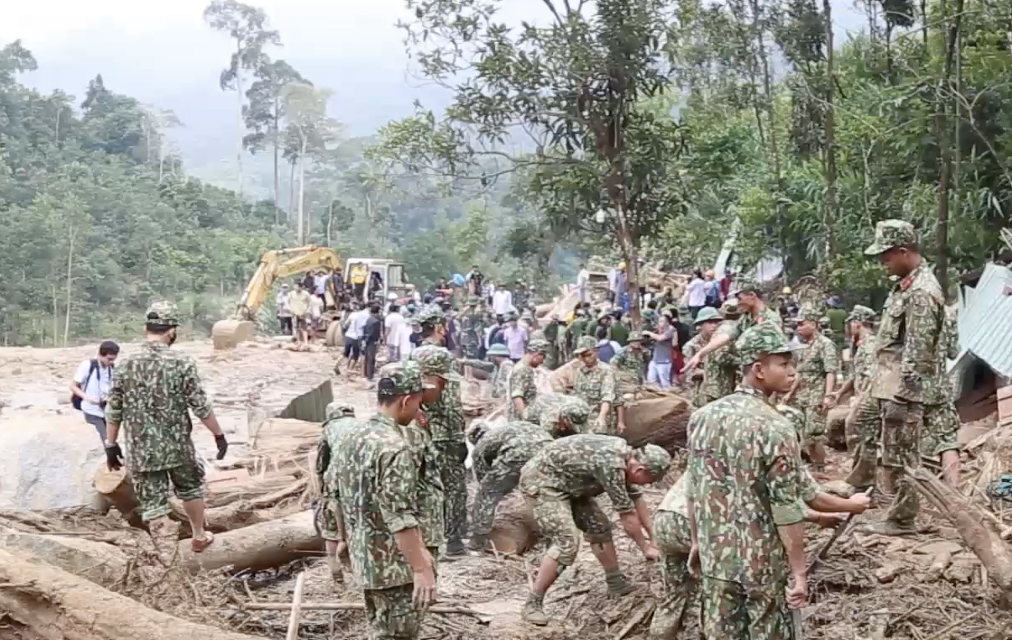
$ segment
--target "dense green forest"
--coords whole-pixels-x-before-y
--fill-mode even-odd
[[[115,91],[97,74],[84,96],[39,93],[18,78],[37,65],[18,41],[0,48],[0,332],[4,344],[58,345],[99,337],[136,335],[138,312],[153,298],[177,299],[195,332],[226,314],[264,250],[306,243],[333,245],[340,253],[404,259],[412,280],[424,285],[477,263],[495,279],[532,278],[544,286],[571,275],[577,256],[647,257],[681,269],[711,264],[731,231],[737,229],[736,259],[742,270],[771,255],[784,258],[789,280],[812,273],[853,302],[879,300],[886,285],[881,268],[861,255],[878,219],[902,216],[920,228],[926,253],[947,281],[996,254],[1012,203],[1012,6],[1005,0],[858,0],[868,27],[843,42],[834,42],[830,0],[600,0],[595,3],[545,1],[547,18],[536,24],[503,25],[497,15],[502,1],[406,0],[414,19],[401,25],[415,72],[448,91],[452,106],[438,113],[419,105],[414,116],[389,124],[370,138],[349,138],[328,108],[330,93],[275,55],[282,39],[262,10],[230,0],[207,6],[207,25],[233,41],[235,54],[223,64],[220,87],[236,96],[238,183],[225,190],[194,179],[169,143],[175,116]],[[255,189],[249,168],[269,166],[268,187]]]

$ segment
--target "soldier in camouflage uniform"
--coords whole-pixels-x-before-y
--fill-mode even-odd
[[[481,350],[485,327],[481,307],[481,300],[476,296],[470,296],[467,300],[467,305],[458,320],[461,349],[465,358],[472,359],[477,359],[481,357]]]
[[[797,374],[794,386],[785,397],[785,403],[800,410],[805,416],[805,430],[799,434],[803,450],[807,451],[815,472],[824,471],[826,455],[825,446],[826,412],[833,404],[833,393],[839,368],[839,360],[835,344],[819,331],[820,310],[804,307],[799,312],[797,334],[805,348],[796,354]]]
[[[488,350],[487,355],[496,367],[491,379],[491,396],[494,398],[501,398],[506,397],[508,390],[508,382],[514,364],[510,358],[508,348],[502,344],[493,344]]]
[[[615,371],[616,377],[622,387],[622,382],[631,382],[631,387],[627,392],[632,392],[636,387],[643,386],[648,359],[646,352],[643,347],[643,334],[638,331],[634,331],[629,334],[626,348],[619,354],[614,357],[609,364]]]
[[[538,394],[537,399],[529,406],[527,413],[527,421],[541,425],[554,439],[584,432],[590,413],[590,408],[585,401],[577,397],[560,393]]]
[[[955,405],[955,396],[951,380],[947,374],[947,360],[954,360],[959,354],[957,318],[953,310],[945,308],[945,319],[942,336],[939,340],[944,349],[940,348],[935,351],[936,366],[941,375],[941,384],[943,391],[940,395],[944,400],[938,404],[925,406],[924,425],[924,433],[921,450],[924,457],[930,459],[939,459],[946,479],[953,486],[958,486],[960,473],[960,446],[958,440],[960,421]]]
[[[686,363],[685,370],[690,371],[696,367],[712,353],[733,343],[748,329],[758,324],[769,324],[783,332],[783,323],[778,311],[770,306],[763,300],[757,283],[745,280],[736,283],[731,292],[735,299],[738,307],[741,311],[741,315],[734,323],[723,326],[710,342]]]
[[[559,365],[560,361],[560,337],[564,336],[564,331],[565,327],[560,322],[558,317],[553,313],[549,318],[543,330],[544,336],[549,345],[544,364],[547,369],[552,370],[556,369]]]
[[[411,359],[419,363],[425,376],[435,380],[441,394],[436,401],[422,403],[422,411],[427,419],[444,495],[445,533],[447,542],[446,551],[447,556],[458,556],[467,554],[462,541],[467,529],[465,461],[468,454],[464,432],[465,420],[463,414],[460,383],[461,377],[452,370],[454,358],[445,348],[431,344],[425,344],[411,353]]]
[[[415,500],[418,494],[418,469],[410,447],[399,430],[416,418],[421,403],[424,387],[419,368],[415,364],[404,362],[387,365],[382,370],[377,384],[378,412],[370,418],[356,421],[339,431],[333,443],[331,464],[337,471],[336,493],[346,531],[352,570],[363,589],[370,640],[405,640],[417,638],[425,609],[434,600],[436,583],[434,558],[425,546],[424,535],[416,516]]]
[[[888,535],[900,535],[916,531],[915,520],[920,507],[916,490],[904,481],[905,467],[920,467],[921,435],[927,417],[941,414],[949,400],[943,361],[937,354],[946,350],[944,335],[945,313],[943,292],[929,265],[924,261],[919,251],[916,232],[908,222],[888,219],[878,223],[874,242],[864,253],[879,258],[889,273],[900,279],[893,288],[884,306],[875,344],[876,372],[870,395],[879,401],[882,423],[880,438],[882,455],[881,462],[895,491],[895,498],[884,521],[865,526],[868,531]]]
[[[525,420],[527,408],[533,403],[537,396],[537,388],[535,382],[535,370],[544,362],[549,346],[547,341],[538,337],[532,337],[527,344],[525,356],[518,362],[514,366],[508,380],[508,395],[507,416],[509,420]]]
[[[321,484],[321,497],[316,506],[315,513],[316,529],[325,542],[327,564],[333,581],[337,583],[343,582],[343,576],[339,562],[340,557],[346,555],[347,548],[336,493],[337,469],[330,466],[332,445],[340,431],[354,423],[355,415],[354,405],[341,401],[333,401],[326,407],[326,420],[323,425],[323,433],[317,449],[316,472]]]
[[[691,358],[711,340],[717,329],[724,320],[718,311],[711,307],[705,307],[698,312],[694,324],[698,333],[682,349],[684,357]],[[690,399],[694,408],[700,408],[711,400],[704,392],[704,381],[706,368],[717,369],[724,362],[726,349],[710,357],[704,363],[704,370],[693,370],[690,379]],[[715,383],[709,386],[710,394],[715,395],[720,392],[719,385]],[[729,367],[733,370],[737,368],[736,362],[731,362]],[[732,372],[731,381],[735,379]]]
[[[526,502],[532,509],[541,531],[551,544],[542,561],[533,589],[523,610],[524,619],[533,624],[544,625],[549,621],[543,610],[544,595],[563,570],[575,561],[581,542],[581,531],[585,534],[604,570],[609,592],[616,595],[629,593],[630,587],[619,567],[608,519],[594,500],[595,496],[606,493],[619,516],[625,531],[635,542],[648,560],[658,560],[659,554],[652,541],[653,533],[649,513],[641,492],[636,486],[659,481],[669,469],[671,459],[667,452],[653,444],[636,450],[620,438],[600,435],[575,435],[554,441],[541,449],[522,469],[520,486]]]
[[[174,530],[167,516],[171,511],[168,498],[170,482],[177,498],[182,501],[193,532],[192,550],[201,553],[214,539],[204,528],[203,467],[197,460],[195,448],[191,438],[192,426],[189,414],[190,409],[215,437],[219,460],[225,456],[228,446],[200,380],[194,361],[185,354],[169,350],[177,338],[178,314],[176,305],[166,302],[157,302],[148,309],[145,318],[145,342],[138,353],[129,357],[117,368],[106,406],[107,433],[104,445],[109,469],[120,469],[124,456],[117,440],[121,426],[125,431],[129,454],[128,464],[140,505],[142,520],[151,523],[151,535],[162,553],[175,551]]]
[[[582,398],[591,408],[592,414],[591,432],[606,435],[615,435],[623,433],[625,429],[623,398],[618,394],[613,368],[599,360],[596,339],[584,335],[578,342],[578,348],[573,352],[581,361],[583,366],[578,368],[574,376],[573,395]]]
[[[875,338],[873,323],[875,312],[868,307],[856,304],[846,319],[855,346],[853,360],[853,376],[834,394],[836,402],[853,389],[854,394],[846,421],[847,446],[853,460],[852,470],[846,481],[856,490],[871,486],[875,480],[878,453],[877,448],[880,420],[878,401],[871,397],[869,393],[874,378],[875,356],[874,350]]]
[[[488,550],[488,539],[497,506],[502,499],[518,486],[521,470],[540,448],[552,441],[552,437],[539,425],[522,421],[513,421],[506,424],[488,429],[475,428],[469,433],[474,449],[472,453],[473,468],[479,484],[472,507],[472,533],[467,547],[475,551]]]

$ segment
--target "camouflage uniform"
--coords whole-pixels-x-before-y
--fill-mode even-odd
[[[474,359],[479,358],[484,331],[484,324],[482,314],[477,310],[480,300],[471,296],[468,300],[468,307],[459,319],[460,342],[463,355],[467,358]]]
[[[527,421],[539,425],[554,438],[577,434],[584,431],[590,412],[590,408],[585,401],[577,397],[560,393],[538,394],[537,398],[528,408]],[[557,425],[562,418],[570,423],[570,431],[560,432]]]
[[[515,364],[507,358],[500,364],[493,375],[491,382],[491,394],[493,398],[499,398],[506,397],[508,390],[510,376]]]
[[[875,345],[876,363],[876,377],[869,394],[879,402],[883,423],[880,437],[882,456],[881,462],[897,491],[885,520],[911,527],[919,509],[919,500],[915,489],[903,480],[906,466],[917,468],[920,464],[920,441],[925,415],[949,401],[944,371],[936,354],[937,350],[944,350],[943,327],[945,320],[944,297],[939,284],[927,263],[923,261],[916,269],[894,286],[884,306]],[[897,220],[888,220],[877,223],[875,243],[864,252],[868,255],[878,255],[896,246],[917,245],[917,236],[911,224]]]
[[[740,369],[733,342],[706,356],[703,362],[703,379],[699,391],[703,405],[710,403],[733,393],[740,378]],[[734,339],[742,334],[737,325],[739,321],[726,320],[717,328],[717,334],[726,333]]]
[[[589,368],[584,365],[577,368],[574,378],[573,387],[573,395],[579,397],[585,401],[591,409],[592,421],[590,431],[602,435],[617,435],[617,418],[616,409],[624,403],[617,391],[614,370],[604,362],[596,362],[593,368]],[[591,348],[596,348],[596,342],[593,338],[585,337],[579,341],[576,356]],[[600,424],[598,418],[602,403],[608,403],[612,406],[605,424]]]
[[[791,397],[790,405],[800,410],[804,415],[804,431],[798,435],[803,447],[825,442],[826,421],[822,403],[825,396],[825,383],[827,375],[839,373],[839,360],[835,345],[831,340],[820,333],[816,332],[810,343],[805,344],[805,348],[797,353],[797,375],[798,385]],[[803,309],[799,319],[806,320],[818,320],[818,314],[814,315]]]
[[[332,464],[337,470],[337,495],[347,532],[349,552],[353,574],[363,587],[370,640],[396,640],[416,638],[424,615],[412,604],[413,571],[398,547],[393,534],[420,527],[412,500],[418,490],[418,471],[409,446],[395,422],[381,413],[368,419],[356,421],[337,434],[332,453]],[[394,379],[394,393],[401,394],[422,391],[421,378],[416,370],[403,372]]]
[[[451,371],[454,361],[452,354],[444,348],[433,344],[424,344],[411,354],[411,359],[419,362],[424,375],[438,375],[446,380],[443,392],[436,402],[422,405],[422,410],[428,420],[432,443],[444,493],[445,533],[447,541],[459,542],[467,532],[467,494],[464,462],[468,454],[464,433],[465,420],[463,414],[460,376]]]
[[[142,520],[149,521],[168,515],[171,511],[168,500],[170,481],[177,498],[186,501],[203,498],[203,466],[197,461],[194,444],[191,438],[192,426],[189,410],[202,420],[212,415],[212,406],[201,383],[195,362],[187,355],[170,349],[168,344],[160,342],[145,342],[140,351],[117,366],[105,411],[108,424],[119,424],[125,432],[129,468],[140,505]],[[168,303],[155,303],[148,312],[149,322],[153,313],[168,326],[177,326],[175,306]]]
[[[653,524],[654,541],[663,557],[661,561],[661,571],[664,589],[664,597],[657,607],[650,629],[650,637],[655,638],[676,638],[696,600],[697,580],[692,577],[689,570],[689,555],[691,547],[691,532],[687,506],[686,486],[687,474],[683,475],[667,492],[654,517]]]
[[[341,540],[339,521],[340,509],[337,498],[337,469],[331,465],[333,447],[339,433],[354,424],[355,412],[353,405],[339,401],[335,401],[328,404],[326,412],[327,421],[323,425],[323,434],[319,443],[316,461],[316,472],[321,481],[321,498],[315,511],[316,525],[321,537],[326,540],[337,541]]]
[[[535,375],[534,368],[530,366],[525,358],[515,364],[509,376],[508,383],[508,395],[507,416],[509,420],[524,420],[525,416],[519,414],[514,405],[514,400],[518,398],[524,400],[525,410],[533,403],[537,396],[537,387],[535,383]],[[536,333],[527,344],[527,353],[532,354],[536,353],[547,354],[549,346],[547,341]]]
[[[608,495],[615,511],[620,514],[635,510],[635,502],[643,495],[636,486],[628,484],[625,476],[627,463],[631,456],[642,456],[621,438],[599,435],[582,434],[556,440],[544,447],[522,468],[520,488],[537,521],[543,536],[552,542],[546,554],[564,567],[573,565],[581,544],[581,530],[591,544],[611,542],[611,524],[593,498],[603,493]],[[668,454],[654,444],[645,448],[658,459]],[[650,464],[655,482],[668,468]]]
[[[425,544],[435,558],[438,554],[439,548],[446,543],[446,517],[444,509],[445,497],[437,451],[432,442],[428,417],[420,411],[418,417],[408,425],[398,427],[412,454],[413,462],[419,470],[417,492],[411,501],[415,508],[415,515],[421,527]]]
[[[539,425],[520,421],[513,421],[486,431],[477,442],[472,453],[473,466],[479,485],[472,507],[472,534],[486,537],[491,531],[496,508],[501,500],[518,486],[522,467],[532,458],[539,449],[552,441],[552,437]]]
[[[939,344],[946,348],[935,350],[937,372],[940,372],[943,391],[941,395],[944,400],[938,404],[925,406],[924,423],[924,431],[921,450],[924,457],[936,459],[946,451],[959,450],[958,433],[960,421],[954,402],[955,397],[951,379],[946,374],[948,360],[953,360],[959,356],[957,319],[954,312],[945,307],[945,320],[942,337],[939,338]]]
[[[691,373],[688,381],[690,396],[690,401],[694,409],[703,407],[707,403],[702,393],[703,371],[698,368]],[[697,334],[682,347],[682,351],[683,355],[686,360],[690,359],[710,341],[701,334]]]
[[[631,378],[635,386],[643,385],[648,361],[646,350],[635,351],[627,346],[622,352],[613,358],[609,364],[614,369],[619,383],[623,382],[622,378],[626,376]],[[642,332],[635,331],[629,335],[628,342],[630,346],[634,343],[643,344]]]
[[[794,426],[771,406],[762,393],[750,387],[739,387],[735,393],[695,411],[690,419],[690,430],[687,496],[694,504],[702,579],[702,635],[711,639],[791,638],[791,622],[785,595],[789,571],[786,555],[776,527],[801,523],[807,514],[801,503],[801,459]],[[765,354],[790,352],[791,348],[780,331],[759,327],[742,335],[736,346],[743,363],[753,362]]]
[[[853,486],[864,488],[875,483],[878,452],[877,446],[880,427],[879,401],[869,395],[875,373],[875,334],[870,332],[856,346],[853,362],[853,379],[854,395],[846,421],[847,445],[854,461],[852,470],[846,481]],[[870,323],[874,316],[874,310],[857,304],[846,320]]]

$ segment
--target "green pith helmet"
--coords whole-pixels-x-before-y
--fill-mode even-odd
[[[722,321],[723,318],[718,310],[712,307],[705,307],[698,312],[693,324],[698,325],[710,321]]]

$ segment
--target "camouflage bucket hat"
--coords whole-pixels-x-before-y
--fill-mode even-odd
[[[550,348],[550,345],[548,341],[542,338],[533,338],[528,343],[526,349],[528,353],[534,353],[547,354]]]
[[[588,351],[597,349],[597,342],[592,336],[581,336],[577,343],[577,348],[572,351],[574,355],[578,356]]]
[[[489,348],[487,352],[487,356],[503,356],[507,357],[510,355],[508,349],[505,345],[500,343],[496,343]]]
[[[789,420],[797,433],[800,434],[804,433],[805,429],[805,420],[803,412],[798,409],[785,405],[781,404],[776,406],[776,410],[784,417]]]
[[[472,423],[468,429],[466,436],[468,440],[472,445],[476,445],[479,440],[485,435],[491,427],[488,422],[481,420],[477,420]]]
[[[705,307],[699,311],[693,324],[698,325],[705,322],[712,321],[719,321],[724,320],[718,310],[712,307]]]
[[[445,315],[442,309],[436,304],[429,304],[419,310],[415,318],[421,325],[436,325],[445,321]]]
[[[388,364],[382,367],[379,373],[380,377],[377,384],[378,396],[382,399],[418,393],[431,386],[423,384],[421,368],[416,362],[408,361]]]
[[[636,450],[636,455],[639,461],[646,466],[654,482],[658,481],[664,477],[670,467],[672,459],[669,453],[657,445],[649,444],[641,448]]]
[[[753,293],[757,295],[761,295],[761,290],[758,282],[750,278],[740,278],[735,280],[730,288],[729,294],[732,296],[736,296],[742,293]]]
[[[591,409],[588,403],[581,398],[573,396],[564,396],[563,400],[558,406],[558,414],[556,420],[561,419],[568,419],[574,426],[584,426],[589,418]]]
[[[434,345],[424,345],[411,353],[410,357],[411,361],[417,362],[423,376],[435,375],[449,381],[460,381],[461,377],[452,371],[454,361],[454,357],[446,348]]]
[[[877,256],[895,247],[913,245],[917,245],[918,239],[915,229],[909,222],[894,219],[877,222],[874,242],[863,252],[869,256]]]
[[[178,313],[178,309],[176,305],[167,301],[161,301],[151,304],[148,308],[146,314],[146,322],[152,324],[173,327],[179,326]]]
[[[629,335],[627,339],[627,343],[638,342],[642,342],[644,338],[642,332],[638,331],[632,331]]]
[[[855,305],[849,315],[847,316],[846,321],[849,322],[856,321],[866,323],[872,321],[876,314],[874,310],[868,307],[861,305]]]
[[[735,348],[739,356],[739,362],[743,365],[749,365],[768,355],[784,354],[791,353],[801,348],[793,346],[788,342],[786,337],[779,329],[768,323],[762,323],[747,330],[740,336],[735,344]]]
[[[798,321],[804,321],[819,322],[822,315],[821,310],[808,306],[803,306],[798,313]]]
[[[344,401],[333,401],[326,406],[326,420],[331,420],[349,417],[355,418],[355,408],[351,403]]]

